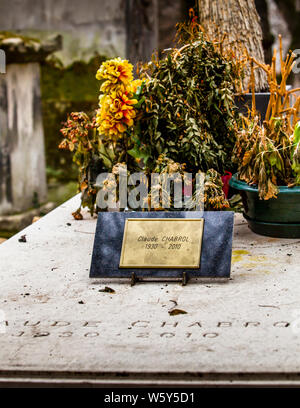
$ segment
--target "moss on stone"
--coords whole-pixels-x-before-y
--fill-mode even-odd
[[[42,64],[42,96],[44,100],[48,100],[64,102],[81,102],[85,101],[94,102],[98,100],[99,90],[99,81],[96,80],[95,76],[98,68],[105,59],[103,56],[96,56],[87,63],[80,61],[75,62],[71,65],[67,67],[62,67],[53,59]]]
[[[32,42],[39,43],[40,43],[40,41],[39,39],[28,36],[25,36],[20,34],[7,31],[0,31],[0,47],[3,40],[11,38],[17,38],[21,39],[24,43],[25,44],[31,44]]]
[[[99,87],[99,82],[95,77],[97,69],[106,58],[102,56],[96,56],[87,63],[80,61],[74,62],[71,66],[63,67],[58,61],[53,59],[42,63],[41,68],[41,82],[43,114],[45,137],[47,169],[48,178],[53,178],[63,180],[77,179],[77,169],[72,162],[72,155],[68,152],[59,150],[58,146],[61,140],[60,128],[70,112],[75,111],[85,111],[89,114],[96,109],[98,105]]]
[[[18,63],[18,64],[23,63],[41,62],[45,60],[49,55],[56,51],[60,50],[62,47],[62,37],[58,35],[42,43],[40,40],[33,38],[8,32],[0,32],[0,45],[1,49],[5,51],[7,59],[7,64]]]

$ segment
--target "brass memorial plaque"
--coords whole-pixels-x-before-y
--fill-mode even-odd
[[[120,268],[186,268],[195,269],[200,267],[200,261],[204,222],[204,219],[165,218],[138,219],[134,218],[126,219],[120,261]]]

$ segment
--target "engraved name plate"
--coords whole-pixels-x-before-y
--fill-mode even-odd
[[[160,218],[146,218],[142,219],[132,218],[127,218],[125,224],[119,268],[171,268],[198,269],[200,266],[201,250],[204,224],[204,219]]]
[[[91,278],[109,279],[120,278],[131,279],[134,272],[139,280],[164,280],[182,279],[184,272],[188,279],[199,278],[230,278],[234,213],[230,211],[219,212],[175,211],[169,211],[154,212],[100,212],[98,216],[90,273]],[[146,244],[159,244],[164,236],[165,245],[170,249],[165,249],[159,255],[158,247],[149,245],[146,253]],[[153,225],[149,219],[157,222],[156,230],[149,229]],[[185,257],[184,266],[178,255]],[[174,229],[169,229],[169,219]],[[130,259],[127,254],[127,250],[131,251]],[[181,230],[182,226],[188,226],[186,230]],[[126,232],[124,237],[125,226],[130,233]],[[137,253],[140,247],[142,250],[141,254]],[[203,230],[203,239],[200,235]],[[186,253],[190,254],[187,260]],[[132,238],[132,243],[127,240]],[[126,226],[126,220],[130,220]],[[168,258],[164,258],[167,252]],[[198,227],[202,223],[202,228]]]

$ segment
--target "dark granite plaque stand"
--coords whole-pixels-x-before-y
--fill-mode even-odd
[[[120,212],[104,212],[98,214],[98,218],[90,273],[90,278],[130,278],[133,284],[137,279],[149,278],[157,280],[162,279],[167,279],[182,278],[184,285],[189,278],[197,278],[201,277],[210,278],[230,278],[232,246],[232,240],[234,217],[234,212]],[[119,268],[120,259],[125,221],[128,218],[205,218],[200,268],[196,269],[135,269]]]

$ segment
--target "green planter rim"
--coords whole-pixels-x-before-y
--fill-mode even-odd
[[[238,173],[237,173],[232,176],[232,177],[229,182],[229,185],[233,188],[244,191],[253,192],[258,194],[258,189],[255,187],[249,185],[245,182],[238,179]],[[279,192],[279,193],[283,193],[300,194],[300,186],[289,187],[285,186],[278,186]]]

